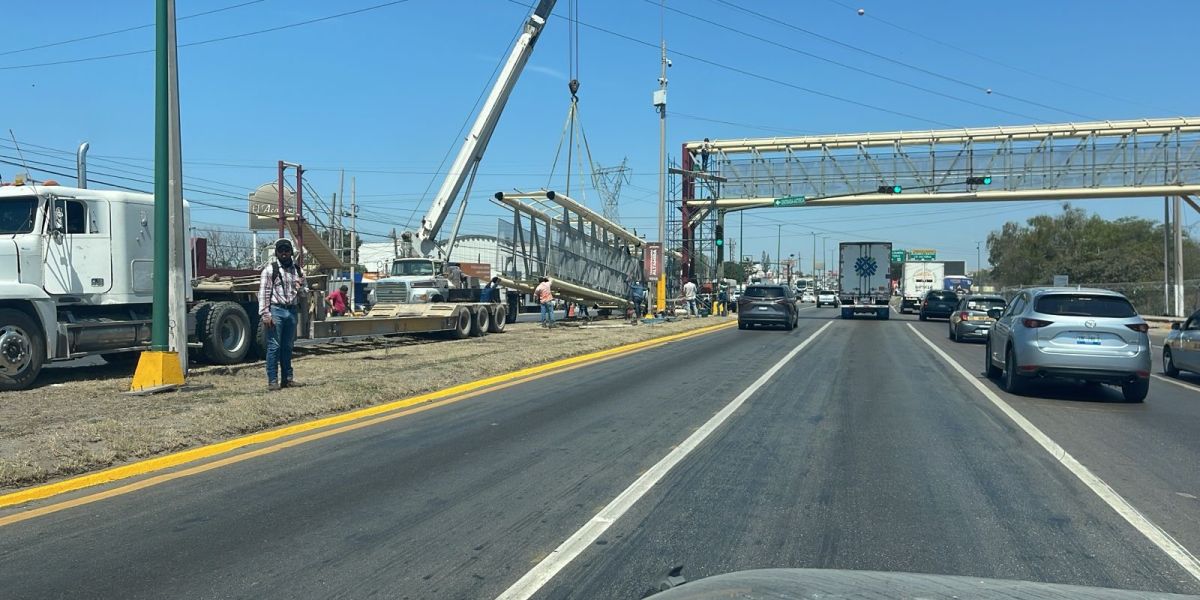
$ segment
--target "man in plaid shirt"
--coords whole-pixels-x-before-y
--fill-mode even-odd
[[[294,380],[291,360],[297,327],[299,301],[305,293],[306,285],[304,274],[293,258],[294,250],[291,241],[287,239],[279,239],[275,244],[275,259],[262,270],[259,294],[259,312],[262,326],[265,330],[265,336],[267,349],[266,366],[269,390],[277,390],[283,387],[294,387],[298,385]],[[279,371],[282,371],[282,383],[279,378]]]

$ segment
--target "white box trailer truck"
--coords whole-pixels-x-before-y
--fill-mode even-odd
[[[859,315],[872,316],[881,319],[889,319],[890,282],[889,278],[890,258],[892,246],[891,242],[842,242],[839,247],[839,295],[841,302],[841,317],[847,320]]]
[[[900,282],[901,302],[900,313],[906,313],[918,311],[923,298],[928,291],[941,289],[945,275],[945,264],[941,262],[924,262],[908,261],[903,264],[902,276]]]

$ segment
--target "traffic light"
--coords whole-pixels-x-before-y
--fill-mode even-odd
[[[877,192],[881,194],[900,194],[903,190],[902,186],[898,185],[884,185],[878,187]]]
[[[724,241],[723,234],[723,225],[718,224],[715,228],[716,263],[720,264],[723,260]]]
[[[990,176],[968,177],[966,183],[969,185],[990,185],[992,182],[992,177]]]

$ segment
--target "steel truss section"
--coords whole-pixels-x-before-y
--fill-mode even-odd
[[[533,194],[513,194],[497,193],[493,199],[502,206],[512,210],[512,221],[500,220],[498,235],[499,241],[497,263],[506,278],[527,282],[543,275],[566,282],[585,291],[575,291],[581,298],[607,302],[613,297],[622,298],[627,296],[630,280],[642,277],[641,238],[566,196],[550,191]]]

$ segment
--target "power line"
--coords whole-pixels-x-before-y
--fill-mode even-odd
[[[907,28],[868,13],[863,15],[882,24],[925,40],[1004,68],[1046,81],[1077,90],[1087,92],[1108,99],[1147,107],[1162,111],[1171,112],[1170,110],[1110,94],[1058,79],[1013,65],[927,35],[915,30]],[[850,10],[855,10],[850,6],[838,0],[828,0],[829,2]]]
[[[965,98],[942,92],[884,75],[825,57],[754,34],[734,28],[725,24],[701,17],[679,9],[669,7],[665,9],[676,13],[734,33],[802,55],[855,72],[937,96],[989,110],[1036,121],[1044,121],[1044,119],[992,106]],[[653,4],[655,0],[643,0]]]
[[[672,50],[671,55],[686,58],[721,69],[789,88],[849,104],[918,121],[935,124],[944,127],[951,128],[956,126],[948,123],[882,107],[806,87],[714,61],[702,57],[677,50]],[[613,31],[605,28],[580,21],[579,23],[585,27],[648,47],[660,50],[659,44],[646,41]],[[529,6],[518,0],[507,0],[512,3],[524,6]]]
[[[353,10],[274,27],[187,43],[177,45],[177,48],[193,47],[274,32],[316,23],[342,17],[349,16],[408,2],[410,0],[393,0],[393,1]],[[154,49],[143,50],[80,58],[21,65],[0,66],[0,70],[12,70],[88,62],[153,53]]]
[[[1091,120],[1099,120],[1098,118],[1083,114],[1063,108],[1053,106],[1005,93],[992,90],[986,87],[898,60],[800,27],[777,18],[734,4],[728,0],[712,0],[724,5],[760,18],[845,48],[940,79],[978,91],[983,91],[990,94],[1038,107]]]
[[[156,25],[152,23],[96,34],[18,49],[0,52],[0,56],[3,56],[48,48],[120,34],[152,27]],[[238,4],[178,17],[178,21],[209,15],[263,2],[264,0],[252,0]]]

